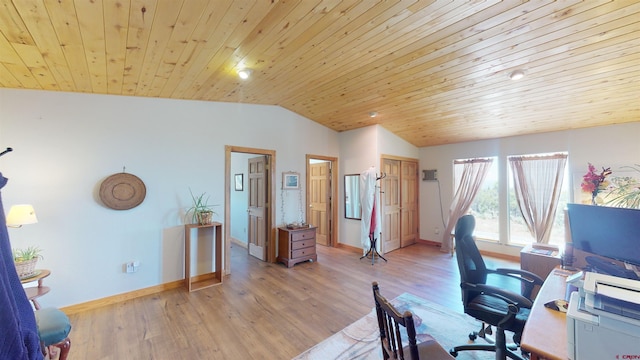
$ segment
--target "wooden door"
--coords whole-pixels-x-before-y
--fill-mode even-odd
[[[267,257],[266,246],[267,224],[266,213],[268,178],[267,174],[268,168],[268,160],[267,156],[261,156],[249,159],[248,164],[248,218],[248,248],[249,254],[261,260],[265,261]]]
[[[400,247],[400,230],[401,226],[400,219],[400,160],[384,159],[382,161],[383,172],[386,176],[381,180],[382,224],[382,240],[383,238],[382,249],[383,252],[390,252]]]
[[[331,204],[330,193],[331,195],[331,164],[328,160],[324,162],[309,164],[309,208],[307,222],[317,227],[316,230],[316,243],[327,246],[330,246],[331,223],[330,225],[331,212],[330,208]]]
[[[400,166],[401,170],[400,193],[401,197],[400,212],[400,228],[401,234],[400,247],[405,247],[415,243],[419,237],[418,189],[418,162],[402,160]]]

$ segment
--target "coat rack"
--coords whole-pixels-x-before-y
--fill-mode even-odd
[[[360,260],[364,258],[368,258],[368,256],[371,256],[371,264],[374,265],[376,255],[387,263],[387,259],[382,256],[377,250],[376,245],[378,239],[376,238],[374,233],[370,231],[369,238],[370,246],[366,254],[361,257],[360,256]],[[380,181],[386,177],[386,173],[383,172],[379,177],[376,173],[376,181]],[[378,207],[375,211],[381,211]],[[377,184],[376,187],[381,188]],[[379,203],[378,206],[379,208]]]
[[[5,150],[1,152],[0,151],[0,156],[2,156],[14,150],[10,147],[7,147],[6,150]]]

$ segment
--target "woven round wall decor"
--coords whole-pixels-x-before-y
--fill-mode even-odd
[[[117,210],[127,210],[135,207],[142,203],[146,195],[146,188],[141,179],[134,175],[122,172],[112,175],[106,178],[101,185],[99,195],[103,203],[109,208]]]

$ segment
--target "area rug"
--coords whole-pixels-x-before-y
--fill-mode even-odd
[[[404,293],[390,302],[402,313],[407,309],[413,313],[419,342],[425,338],[425,334],[431,335],[447,350],[455,346],[470,342],[468,338],[469,332],[480,329],[480,323],[468,316],[443,307],[408,293]],[[295,360],[359,359],[357,360],[382,359],[377,318],[374,308],[370,313],[328,338],[297,356]],[[457,359],[470,359],[483,360],[496,358],[493,352],[468,351],[459,353]],[[477,343],[485,343],[485,339],[477,339]]]

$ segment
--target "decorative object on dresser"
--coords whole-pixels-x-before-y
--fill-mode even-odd
[[[284,263],[288,268],[298,263],[306,261],[317,261],[316,244],[316,227],[305,225],[288,225],[288,226],[278,228],[278,254],[277,261]]]

